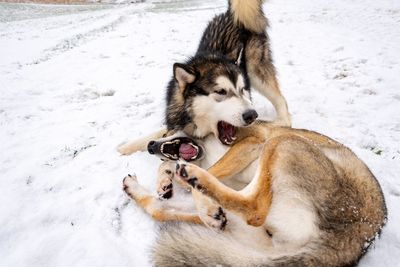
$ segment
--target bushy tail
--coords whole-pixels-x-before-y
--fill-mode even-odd
[[[262,4],[263,0],[229,0],[229,9],[236,23],[240,23],[247,29],[256,33],[263,33],[266,28],[268,23],[266,18],[262,10]]]
[[[306,266],[311,267],[328,266],[356,266],[359,256],[355,256],[352,252],[344,251],[339,247],[331,247],[328,241],[310,242],[300,250],[291,254],[286,252],[272,251],[270,247],[263,246],[255,240],[252,242],[245,242],[253,239],[244,237],[241,241],[227,233],[216,233],[209,229],[203,226],[179,224],[168,225],[164,226],[161,232],[153,251],[153,255],[154,265],[158,267],[201,266],[235,266],[239,267],[262,266],[277,267]],[[349,236],[347,240],[341,242],[352,242]],[[350,244],[357,246],[359,244]]]

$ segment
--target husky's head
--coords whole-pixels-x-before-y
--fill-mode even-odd
[[[170,129],[174,128],[183,130],[191,136],[202,138],[211,133],[219,137],[222,143],[229,145],[233,143],[235,139],[236,127],[240,127],[247,126],[254,122],[258,115],[252,106],[250,94],[250,87],[246,77],[237,65],[230,61],[221,57],[209,56],[201,57],[197,56],[185,64],[178,63],[174,64],[174,80],[170,85],[167,98],[167,124]]]

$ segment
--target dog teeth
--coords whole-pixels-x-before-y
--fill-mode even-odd
[[[237,139],[237,137],[236,136],[232,136],[231,138],[233,141]]]
[[[195,151],[198,152],[199,150],[198,146],[197,146],[192,143],[188,143],[197,150]]]
[[[233,143],[233,141],[229,141],[226,139],[225,138],[225,143],[229,145]]]
[[[233,140],[229,140],[229,142],[227,138],[224,139],[225,144],[230,145],[233,143]]]
[[[172,155],[168,153],[164,153],[162,154],[168,158],[171,158],[175,160],[179,159],[178,158],[178,156],[176,155]]]

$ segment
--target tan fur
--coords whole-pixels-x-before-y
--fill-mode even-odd
[[[218,162],[208,169],[208,172],[219,179],[223,179],[229,177],[238,173],[259,157],[259,153],[262,147],[260,145],[260,140],[256,137],[250,136],[241,141],[236,143],[229,151],[229,153],[225,154]],[[232,162],[236,162],[236,164],[232,164]],[[244,157],[241,155],[247,155]]]
[[[241,23],[248,29],[252,30],[256,33],[260,33],[264,32],[267,26],[267,22],[262,12],[261,6],[262,0],[231,0],[231,10],[233,14],[234,18],[236,22]]]
[[[203,213],[199,218],[203,223],[211,227],[219,227],[218,221],[210,219],[220,207],[240,216],[248,225],[269,227],[278,243],[281,237],[285,247],[299,253],[310,246],[316,251],[299,257],[287,258],[274,258],[276,262],[289,262],[295,266],[341,266],[354,264],[363,254],[365,247],[380,231],[386,219],[386,208],[383,196],[378,183],[363,162],[356,157],[353,152],[339,143],[323,135],[309,131],[276,126],[272,124],[258,121],[252,126],[239,129],[237,142],[210,170],[225,177],[232,176],[249,167],[249,161],[258,161],[258,170],[252,181],[243,189],[238,191],[225,185],[211,173],[195,165],[180,162],[176,172],[175,177],[191,186],[197,209]],[[311,227],[304,230],[306,234],[291,232],[292,236],[280,230],[281,225],[276,225],[267,218],[270,212],[280,199],[297,212],[297,205],[304,210],[305,221],[298,222]],[[216,258],[200,258],[195,256],[196,260],[214,265],[224,262],[234,266],[243,266],[243,261],[235,262],[225,258],[221,259],[208,249],[208,253]],[[177,205],[175,215],[161,216],[156,220],[178,220],[187,221],[190,214],[181,211]],[[141,201],[136,202],[147,211],[148,201]],[[269,262],[271,258],[259,256],[261,262]],[[256,144],[263,147],[261,152],[255,148]],[[283,210],[279,212],[290,214],[291,210]],[[271,266],[276,266],[271,263],[262,263]],[[318,219],[312,219],[316,216],[322,216]],[[250,160],[242,160],[249,156]],[[312,226],[316,222],[320,226]],[[165,261],[160,259],[160,263]]]
[[[131,198],[135,200],[137,204],[145,210],[154,220],[159,221],[181,221],[193,223],[198,224],[202,224],[202,221],[198,215],[196,214],[185,212],[181,212],[173,207],[171,208],[166,205],[160,200],[152,196],[146,189],[139,185],[135,176],[128,175],[124,178],[123,182],[124,190]]]

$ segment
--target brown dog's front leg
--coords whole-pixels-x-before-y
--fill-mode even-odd
[[[255,226],[261,226],[264,222],[271,204],[272,198],[272,194],[270,191],[270,183],[271,177],[267,170],[261,172],[246,188],[249,190],[237,191],[225,185],[205,170],[191,164],[179,163],[178,161],[175,176],[188,183],[191,187],[214,200],[218,203],[225,209],[232,211],[243,217],[248,224]]]

